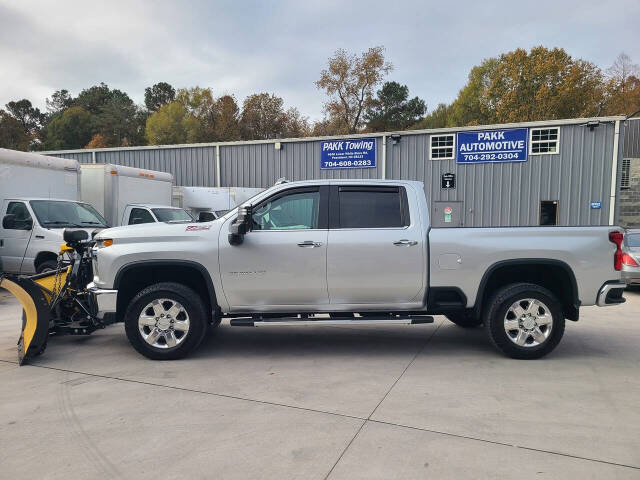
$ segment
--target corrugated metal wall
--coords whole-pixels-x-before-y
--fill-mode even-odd
[[[406,179],[423,181],[431,206],[436,201],[463,201],[463,226],[518,226],[539,224],[540,200],[558,200],[558,225],[605,225],[609,223],[610,189],[615,123],[603,122],[592,130],[576,122],[560,126],[560,153],[556,155],[530,155],[527,162],[517,163],[461,165],[452,160],[429,160],[429,140],[432,133],[404,133],[396,144],[387,136],[385,175],[387,179]],[[291,180],[322,178],[383,178],[383,141],[381,136],[376,139],[377,153],[377,167],[351,170],[320,170],[320,140],[282,142],[278,151],[273,142],[220,144],[220,186],[267,187],[283,176]],[[176,186],[216,186],[216,145],[198,145],[192,146],[99,150],[95,152],[96,163],[112,163],[173,173]],[[622,142],[619,157],[635,148],[640,149],[640,120],[621,122]],[[92,161],[91,152],[47,153],[88,163]],[[442,173],[456,173],[456,190],[441,189]],[[602,209],[590,209],[590,202],[601,202]]]
[[[222,186],[254,187],[267,187],[271,185],[279,178],[285,177],[289,180],[358,178],[367,179],[382,178],[381,162],[382,138],[376,138],[376,147],[378,168],[331,170],[320,170],[320,141],[281,143],[281,150],[276,150],[273,143],[261,144],[229,145],[220,147]]]
[[[154,148],[96,151],[96,163],[109,163],[153,170],[164,171],[173,174],[175,185],[186,186],[216,186],[216,148],[212,146],[202,146],[195,148],[190,147],[178,148]]]
[[[558,225],[606,225],[609,221],[609,204],[614,131],[614,123],[603,123],[592,131],[580,125],[568,125],[560,127],[560,153],[552,155],[529,155],[528,162],[514,163],[456,164],[456,160],[429,160],[429,135],[403,136],[398,144],[387,143],[387,178],[417,180],[425,182],[425,191],[432,207],[435,201],[464,201],[463,226],[504,226],[539,225],[540,200],[558,200]],[[456,189],[441,189],[441,177],[443,173],[456,173]],[[602,209],[590,209],[590,202],[602,202]]]
[[[623,158],[640,158],[640,118],[635,118],[625,121],[623,147]]]

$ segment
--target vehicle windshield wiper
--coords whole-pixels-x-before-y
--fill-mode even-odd
[[[86,221],[81,223],[84,225],[99,225],[103,226],[105,225],[101,222],[95,221]]]
[[[82,225],[80,224],[75,223],[66,221],[48,221],[42,223],[46,226],[52,225],[63,226],[68,226],[73,227],[82,228]]]

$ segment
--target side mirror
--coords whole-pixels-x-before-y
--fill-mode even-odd
[[[3,229],[22,230],[31,230],[33,227],[33,219],[18,220],[15,214],[7,214],[3,219],[2,224]]]
[[[207,222],[215,220],[216,218],[215,214],[212,212],[207,211],[203,211],[199,213],[198,218],[198,222]]]
[[[252,226],[252,205],[246,205],[239,208],[239,212],[236,219],[230,228],[230,233],[228,237],[229,243],[232,245],[240,245],[243,241],[244,235],[250,231]]]
[[[2,227],[5,229],[16,229],[16,215],[14,214],[8,214],[4,216],[2,223]]]

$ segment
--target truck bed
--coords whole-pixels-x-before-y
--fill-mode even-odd
[[[598,292],[604,281],[620,277],[613,267],[613,258],[616,247],[607,237],[614,227],[598,226],[594,227],[535,227],[489,228],[451,228],[433,229],[429,230],[430,268],[430,287],[458,287],[466,296],[468,308],[474,306],[479,288],[485,275],[494,268],[514,259],[529,260],[535,265],[536,260],[549,259],[565,264],[572,271],[577,283],[579,302],[584,306],[595,304]],[[610,278],[603,278],[603,272],[610,272]],[[517,282],[519,278],[513,278],[513,282]]]

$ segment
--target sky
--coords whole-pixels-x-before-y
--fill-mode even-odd
[[[0,0],[0,108],[12,100],[27,98],[44,110],[46,98],[57,89],[68,89],[74,96],[87,87],[103,82],[128,93],[137,103],[143,104],[144,88],[164,80],[177,88],[197,86],[212,88],[214,95],[233,94],[240,104],[249,93],[272,92],[284,99],[286,107],[294,106],[313,120],[321,119],[325,96],[314,84],[333,52],[340,47],[357,54],[373,46],[382,45],[395,70],[386,78],[408,85],[411,95],[425,99],[429,112],[439,103],[452,101],[464,85],[471,68],[486,59],[516,49],[539,45],[564,48],[569,54],[592,62],[605,69],[623,51],[640,64],[640,0],[525,1],[484,1],[463,0],[443,2],[395,0],[354,2],[331,0],[315,1],[111,1],[107,2]]]

